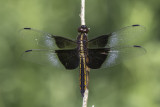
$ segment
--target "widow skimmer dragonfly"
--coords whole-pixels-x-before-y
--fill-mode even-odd
[[[145,49],[138,45],[132,45],[132,41],[137,37],[140,36],[140,33],[145,30],[143,26],[139,25],[134,25],[128,26],[117,31],[109,34],[100,36],[89,40],[87,38],[89,30],[87,26],[85,25],[81,25],[78,29],[78,33],[77,40],[73,40],[59,36],[57,36],[47,33],[35,29],[29,28],[23,28],[22,33],[24,30],[24,34],[30,35],[33,36],[33,40],[40,46],[45,47],[45,49],[34,49],[26,50],[23,55],[24,58],[31,61],[39,63],[50,63],[55,67],[59,66],[59,62],[67,69],[69,70],[77,68],[79,65],[80,83],[80,88],[82,96],[84,95],[85,90],[88,86],[88,75],[89,73],[86,68],[94,69],[98,69],[102,67],[109,67],[113,65],[118,63],[120,59],[124,59],[130,55],[131,54],[135,55],[136,54],[143,54],[145,53]],[[32,34],[27,34],[30,33]]]

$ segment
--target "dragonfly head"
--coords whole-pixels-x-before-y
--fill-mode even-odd
[[[78,32],[81,33],[88,33],[89,31],[88,27],[86,25],[82,25],[78,28]]]

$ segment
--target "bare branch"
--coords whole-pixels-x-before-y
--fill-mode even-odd
[[[85,25],[85,0],[81,0],[81,11],[80,15],[81,21],[81,25]]]
[[[82,107],[87,107],[88,97],[88,93],[89,93],[88,89],[86,89],[84,94]]]
[[[81,14],[80,12],[81,25],[85,25],[85,0],[81,0]],[[88,82],[87,84],[87,88],[84,93],[83,102],[82,107],[87,107],[88,97],[89,90],[88,89]],[[90,69],[86,66],[87,78],[89,77],[89,73]],[[91,106],[94,107],[94,106],[95,105]]]

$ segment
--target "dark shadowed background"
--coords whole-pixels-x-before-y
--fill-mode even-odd
[[[32,43],[24,39],[20,39],[19,30],[25,27],[31,27],[57,35],[76,39],[77,33],[77,29],[80,25],[80,20],[79,16],[80,10],[80,0],[0,0],[0,107],[81,107],[82,99],[79,88],[79,74],[78,69],[71,71],[62,70],[51,66],[35,64],[36,63],[27,62],[21,58],[23,52],[28,49],[32,49]],[[90,29],[89,38],[91,38],[112,32],[116,30],[129,25],[138,24],[145,26],[146,30],[140,43],[148,51],[145,55],[124,61],[120,64],[110,69],[94,70],[90,72],[89,95],[88,107],[94,104],[97,107],[160,107],[160,29],[160,0],[90,0],[86,0],[86,23]]]

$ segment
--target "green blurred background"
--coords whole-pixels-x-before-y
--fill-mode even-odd
[[[20,28],[31,27],[57,35],[61,35],[65,37],[76,38],[77,34],[77,28],[80,24],[80,20],[79,16],[80,10],[80,0],[0,0],[0,107],[81,107],[82,99],[79,88],[79,78],[78,69],[74,71],[66,71],[55,68],[51,66],[43,66],[22,60],[21,55],[26,49],[32,49],[31,44],[24,39],[19,39],[20,37],[18,32]],[[89,35],[90,38],[108,33],[129,25],[140,24],[146,27],[146,31],[140,44],[147,50],[147,54],[136,58],[125,61],[111,69],[99,70],[90,71],[89,96],[88,107],[94,104],[97,107],[160,107],[160,33],[160,0],[86,0],[86,23],[91,29]]]

